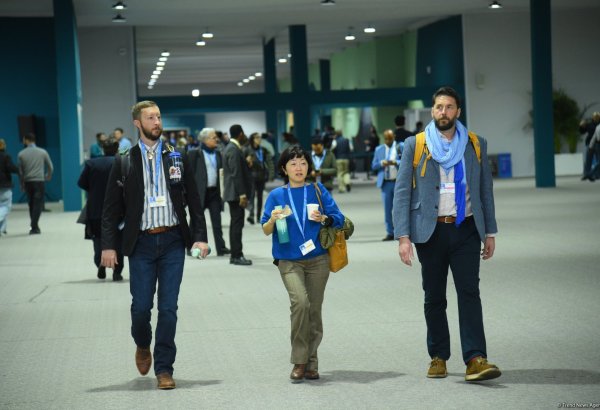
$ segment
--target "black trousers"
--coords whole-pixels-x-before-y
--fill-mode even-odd
[[[446,312],[447,303],[446,292],[448,269],[452,270],[457,296],[461,345],[464,363],[477,356],[487,357],[482,311],[479,288],[479,275],[481,242],[473,218],[468,218],[458,228],[453,224],[438,223],[432,236],[427,243],[415,244],[419,260],[422,266],[422,284],[424,291],[424,310],[427,327],[427,344],[430,357],[436,356],[448,361],[450,355],[450,337]]]
[[[212,228],[217,252],[219,252],[226,247],[223,237],[221,215],[222,201],[217,188],[209,188],[206,189],[205,206],[204,210],[208,209],[209,211]]]
[[[258,222],[262,216],[263,196],[265,185],[265,181],[253,180],[252,191],[249,200],[249,204],[247,208],[250,217],[254,217],[255,214]],[[253,204],[256,199],[256,206]]]
[[[39,221],[44,205],[45,183],[42,181],[30,181],[25,183],[25,188],[28,198],[28,202],[30,218],[31,224],[30,225],[32,229],[39,229]]]
[[[93,219],[95,220],[88,220],[86,227],[86,229],[93,242],[94,254],[94,262],[96,267],[100,267],[101,255],[102,250],[101,245],[101,220]],[[117,252],[117,264],[114,270],[115,273],[122,273],[124,266],[124,256],[121,249],[122,243],[122,236],[120,231],[118,235]]]
[[[238,201],[228,201],[231,219],[230,224],[229,234],[231,254],[231,258],[238,258],[243,256],[242,243],[242,232],[244,225],[244,209],[240,206]]]

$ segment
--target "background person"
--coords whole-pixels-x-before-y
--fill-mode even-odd
[[[390,241],[394,240],[394,230],[392,213],[394,194],[394,189],[399,161],[401,156],[401,143],[396,142],[394,132],[389,129],[384,132],[384,144],[377,146],[372,163],[372,167],[373,171],[377,172],[377,187],[381,189],[381,195],[384,208],[384,215],[386,234],[382,241]]]
[[[221,194],[220,172],[222,169],[222,158],[221,153],[218,149],[218,138],[215,129],[211,128],[203,128],[199,134],[200,144],[200,149],[193,149],[188,151],[188,158],[190,166],[190,171],[193,175],[199,192],[201,208],[203,213],[208,208],[218,257],[232,252],[227,248],[223,238],[221,214],[223,210],[223,200]]]
[[[103,141],[103,156],[92,158],[86,161],[83,169],[78,181],[78,186],[87,192],[86,211],[86,238],[89,237],[93,242],[94,255],[93,260],[97,268],[97,277],[100,279],[106,279],[106,267],[101,265],[101,239],[102,235],[101,222],[106,189],[114,160],[119,148],[119,143],[113,136]],[[123,280],[122,271],[124,267],[124,259],[120,244],[120,237],[117,242],[118,244],[116,248],[117,256],[117,264],[113,270],[113,281],[119,281]]]
[[[17,166],[12,161],[11,157],[6,151],[6,143],[4,139],[0,139],[0,236],[7,233],[7,219],[12,207],[12,190],[13,186],[11,173],[18,174],[19,171]]]
[[[322,248],[319,239],[320,226],[333,226],[341,228],[344,222],[344,217],[331,196],[321,183],[319,185],[324,209],[314,211],[309,216],[306,204],[319,204],[314,184],[306,184],[306,178],[312,169],[312,163],[310,154],[297,145],[288,148],[281,154],[277,167],[286,184],[271,191],[266,201],[264,213],[261,220],[263,231],[266,235],[272,235],[272,253],[289,296],[291,307],[291,361],[294,365],[290,377],[295,382],[305,379],[319,379],[317,351],[323,336],[323,326],[321,312],[325,289],[329,274],[329,256],[327,250]],[[275,210],[275,205],[289,206],[293,214],[286,219],[290,242],[281,244],[274,224],[283,210]]]
[[[40,234],[39,221],[44,206],[45,186],[45,181],[50,181],[53,173],[53,164],[46,150],[36,146],[36,138],[34,133],[28,133],[23,138],[24,149],[19,152],[18,157],[18,164],[21,186],[21,190],[27,192],[30,218],[30,229],[29,234]]]
[[[248,213],[247,221],[253,225],[255,222],[255,214],[257,222],[262,215],[263,197],[263,193],[265,188],[266,182],[272,180],[274,175],[274,169],[272,156],[267,149],[262,146],[262,136],[258,133],[254,133],[250,136],[248,145],[244,149],[244,154],[250,167],[252,178],[252,186],[247,209]]]

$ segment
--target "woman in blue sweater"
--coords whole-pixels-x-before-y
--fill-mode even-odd
[[[319,208],[308,214],[307,204],[319,204],[315,184],[306,184],[306,178],[313,168],[310,154],[296,144],[287,148],[281,155],[276,168],[285,181],[285,186],[274,189],[268,196],[261,222],[265,235],[272,235],[272,253],[290,298],[291,308],[291,361],[294,365],[290,377],[294,383],[307,379],[319,379],[317,351],[323,335],[321,311],[325,288],[329,275],[329,258],[327,250],[322,248],[319,239],[319,230],[324,226],[343,227],[344,217],[326,188],[318,182],[323,209]],[[286,213],[286,205],[292,212],[286,217],[287,235],[279,235],[275,227],[276,221],[282,219]]]

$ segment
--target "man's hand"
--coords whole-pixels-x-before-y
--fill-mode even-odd
[[[191,250],[196,249],[196,248],[200,250],[200,257],[203,259],[207,257],[209,252],[209,248],[208,243],[204,242],[195,242],[192,246]]]
[[[248,205],[249,202],[247,197],[245,196],[241,197],[240,196],[239,205],[240,207],[245,209]]]
[[[412,244],[408,237],[403,237],[399,239],[399,254],[402,262],[408,266],[412,266],[412,259],[414,259],[414,256]]]
[[[493,237],[486,237],[484,244],[483,250],[481,251],[482,259],[485,260],[492,258],[494,254],[495,248],[495,238]]]
[[[108,249],[110,250],[103,250],[101,256],[101,266],[104,266],[108,268],[114,269],[116,265],[118,265],[117,259],[117,255],[116,250]]]

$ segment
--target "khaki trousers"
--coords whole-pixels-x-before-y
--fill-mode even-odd
[[[350,178],[349,167],[350,161],[347,159],[337,159],[336,162],[337,173],[338,189],[339,192],[347,192],[347,186],[350,185]]]
[[[325,289],[329,274],[329,255],[325,254],[310,259],[293,261],[285,260],[280,260],[278,266],[282,279],[290,297],[291,341],[292,350],[290,362],[294,364],[306,364],[306,370],[318,370],[318,361],[317,350],[323,336],[323,328],[321,312]]]

